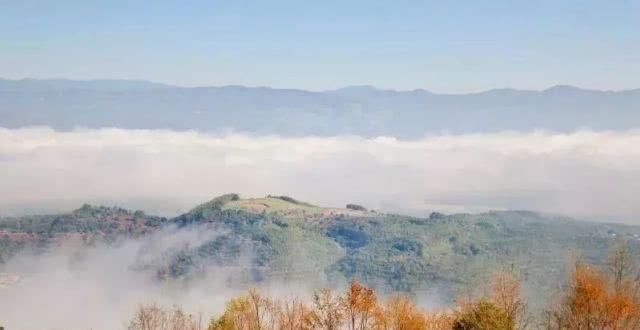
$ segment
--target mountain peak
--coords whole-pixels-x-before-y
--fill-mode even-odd
[[[583,92],[590,91],[588,90],[577,87],[569,85],[565,85],[559,84],[560,85],[555,85],[549,88],[542,91],[544,93],[550,93],[559,94],[570,93]]]
[[[350,85],[352,86],[347,86],[333,90],[333,92],[343,93],[344,92],[350,92],[348,93],[359,92],[361,93],[366,92],[377,92],[382,90],[374,86],[368,85]]]

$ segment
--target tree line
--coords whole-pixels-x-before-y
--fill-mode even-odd
[[[423,310],[408,295],[397,293],[382,298],[373,289],[353,279],[343,293],[326,288],[315,291],[309,300],[297,298],[286,299],[270,297],[255,289],[228,301],[223,312],[207,320],[200,316],[187,314],[179,308],[166,309],[155,305],[139,305],[128,325],[128,330],[399,330],[522,330],[526,329],[573,330],[623,330],[640,329],[640,275],[631,252],[621,245],[611,252],[606,267],[599,268],[581,260],[575,262],[561,290],[552,298],[544,312],[539,315],[532,315],[522,294],[520,277],[513,271],[498,271],[492,275],[491,280],[479,294],[469,294],[457,298],[455,306],[441,311]]]

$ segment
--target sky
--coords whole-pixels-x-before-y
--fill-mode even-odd
[[[152,1],[0,0],[0,78],[143,79],[185,86],[220,85],[239,85],[322,90],[351,85],[373,85],[384,88],[401,89],[423,88],[436,92],[470,92],[503,87],[542,89],[561,83],[596,89],[628,89],[640,87],[640,1],[575,1],[292,1]]]

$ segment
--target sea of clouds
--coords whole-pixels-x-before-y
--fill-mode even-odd
[[[473,212],[494,209],[528,209],[606,221],[611,220],[640,224],[636,216],[640,208],[636,201],[640,188],[640,131],[579,131],[567,134],[544,132],[506,132],[497,134],[435,135],[413,140],[401,140],[389,137],[367,138],[354,136],[298,138],[236,134],[209,134],[163,130],[83,129],[61,131],[39,128],[0,129],[0,215],[68,211],[86,202],[123,206],[168,215],[180,213],[219,194],[237,192],[245,196],[288,195],[320,205],[341,206],[352,201],[373,208],[426,214],[431,210],[446,212]],[[206,318],[222,310],[225,300],[247,288],[228,284],[248,264],[243,260],[224,267],[218,266],[187,282],[158,282],[153,271],[140,270],[138,265],[162,259],[173,249],[186,245],[195,246],[223,233],[204,228],[186,229],[167,228],[148,236],[123,241],[116,245],[85,248],[68,244],[39,255],[22,254],[0,267],[0,273],[20,275],[20,281],[0,289],[0,317],[10,329],[60,328],[77,329],[106,329],[123,328],[139,303],[153,302],[166,306],[177,305]],[[278,297],[307,294],[323,280],[315,279],[297,284],[262,283],[263,289]],[[438,292],[418,297],[422,305],[438,304]]]
[[[58,131],[44,127],[0,130],[0,215],[68,211],[86,202],[107,204],[140,209],[163,215],[176,214],[223,193],[236,192],[248,197],[272,194],[288,195],[319,205],[338,206],[353,202],[381,210],[423,213],[433,210],[445,212],[473,212],[494,209],[528,209],[598,220],[640,223],[637,199],[640,189],[640,131],[578,131],[571,133],[556,133],[540,131],[461,135],[435,135],[413,140],[401,140],[391,137],[366,138],[355,136],[321,137],[287,137],[238,134],[208,134],[189,131],[105,129],[76,129],[72,131]]]

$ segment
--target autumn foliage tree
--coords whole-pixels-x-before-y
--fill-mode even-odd
[[[615,330],[640,329],[640,278],[634,256],[623,244],[611,251],[606,267],[599,268],[584,262],[576,262],[564,288],[540,322],[532,323],[521,289],[521,281],[514,269],[495,272],[480,293],[470,290],[471,294],[457,301],[457,307],[443,312],[428,312],[420,309],[409,296],[402,294],[392,294],[380,300],[375,291],[356,280],[351,281],[345,292],[335,292],[330,289],[322,289],[315,291],[310,302],[298,299],[273,299],[253,290],[228,302],[223,313],[209,323],[208,330],[470,330],[526,330],[534,325],[551,330]],[[128,326],[128,330],[204,330],[201,318],[185,313],[178,308],[167,309],[153,305],[143,305],[138,307]]]
[[[388,297],[381,308],[379,308],[376,314],[375,328],[379,330],[412,330],[427,329],[427,319],[425,314],[417,308],[414,302],[405,295],[395,294]]]
[[[458,308],[457,312],[427,312],[420,309],[410,297],[402,294],[392,294],[382,301],[378,300],[375,291],[356,280],[351,281],[344,293],[336,293],[330,289],[316,290],[310,305],[299,299],[273,299],[252,288],[247,294],[231,299],[220,316],[211,320],[207,330],[412,330],[509,330],[514,328],[524,310],[524,304],[520,298],[519,283],[515,278],[502,274],[494,278],[488,298],[467,301]],[[140,307],[130,325],[129,330],[199,330],[203,328],[194,318],[177,309],[173,311],[166,311],[154,305]]]
[[[309,330],[313,329],[314,313],[308,306],[295,297],[293,300],[287,300],[281,301],[278,305],[277,313],[278,325],[278,330]]]
[[[501,272],[494,275],[488,290],[482,297],[459,302],[459,306],[455,311],[428,312],[419,308],[409,296],[402,294],[391,294],[380,302],[375,291],[356,280],[351,281],[346,290],[341,294],[328,289],[316,290],[309,305],[300,299],[273,299],[254,289],[249,290],[247,294],[229,300],[220,316],[211,320],[207,330],[415,330],[501,330],[522,329],[526,306],[520,294],[520,281],[509,272]],[[166,311],[154,305],[140,307],[130,325],[129,330],[199,330],[203,328],[194,318],[177,309],[173,311]]]
[[[547,329],[565,329],[569,330],[578,329],[596,329],[613,330],[640,329],[640,297],[639,293],[640,285],[632,258],[627,250],[622,246],[614,250],[609,259],[607,273],[593,266],[582,262],[577,262],[569,279],[568,284],[558,303],[554,304],[548,314]]]
[[[354,279],[344,293],[339,294],[329,289],[322,289],[315,291],[310,306],[298,299],[290,299],[274,300],[262,295],[257,290],[252,290],[247,294],[230,300],[221,316],[211,321],[208,330],[370,330],[452,330],[453,319],[451,313],[428,313],[419,309],[408,296],[400,294],[390,295],[382,304],[378,301],[375,291]]]
[[[229,301],[222,316],[218,319],[214,319],[210,323],[208,330],[234,330],[238,329],[247,330],[267,330],[276,329],[279,319],[279,311],[275,303],[270,299],[262,295],[258,290],[253,289],[246,295],[235,298]]]
[[[344,306],[346,316],[348,317],[350,330],[363,330],[371,328],[371,319],[378,308],[376,295],[373,290],[363,285],[356,280],[352,280],[347,291],[346,296],[343,301],[343,308]]]

